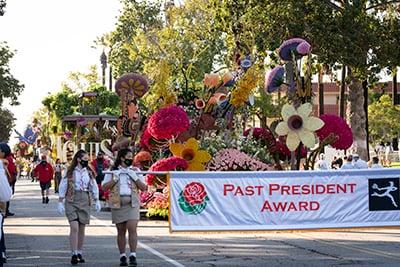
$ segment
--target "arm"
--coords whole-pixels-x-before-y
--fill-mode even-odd
[[[139,178],[137,181],[135,181],[136,184],[141,191],[147,191],[148,189],[148,187],[146,183]]]
[[[117,182],[118,181],[114,181],[113,176],[113,174],[106,174],[102,183],[102,187],[104,191],[106,191],[112,188]]]
[[[59,187],[59,202],[63,202],[64,198],[65,198],[68,184],[68,180],[66,176],[61,180]]]

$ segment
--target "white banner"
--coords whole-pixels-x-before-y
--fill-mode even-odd
[[[170,231],[248,230],[265,230],[331,228],[380,226],[400,226],[400,202],[399,185],[400,169],[372,169],[368,170],[328,171],[234,172],[172,172],[170,178]]]

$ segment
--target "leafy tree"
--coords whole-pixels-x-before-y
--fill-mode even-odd
[[[5,42],[0,42],[0,106],[2,105],[5,98],[9,99],[11,105],[15,105],[19,104],[17,99],[24,87],[18,80],[14,78],[10,71],[9,63],[10,59],[14,56],[14,52],[12,52]]]
[[[3,141],[7,142],[9,140],[11,133],[12,130],[15,125],[14,120],[15,122],[15,119],[13,115],[9,110],[4,108],[0,108],[0,119],[1,117],[0,124],[0,140]]]
[[[398,35],[399,28],[398,1],[385,1],[381,0],[369,1],[364,0],[356,1],[311,0],[307,1],[287,0],[264,0],[258,1],[228,0],[218,1],[213,1],[215,13],[221,27],[228,34],[234,35],[235,43],[252,45],[247,50],[236,44],[235,49],[240,49],[242,54],[255,49],[261,56],[267,50],[272,51],[276,49],[283,40],[293,37],[302,37],[308,40],[313,46],[313,53],[318,56],[318,61],[328,66],[343,65],[348,66],[349,104],[348,116],[352,129],[356,148],[361,157],[367,158],[365,142],[366,138],[364,105],[363,86],[364,81],[376,81],[376,76],[381,69],[389,66],[397,66],[400,59],[398,55],[391,52],[395,44],[399,42]],[[240,30],[239,33],[235,32],[235,28]],[[386,60],[390,57],[391,61]]]
[[[204,75],[213,69],[214,63],[218,62],[218,56],[224,49],[221,34],[214,29],[215,19],[209,11],[208,1],[200,0],[191,0],[185,1],[184,5],[176,6],[170,3],[162,6],[161,1],[143,1],[123,0],[123,8],[116,29],[108,35],[111,50],[110,58],[116,77],[128,72],[142,73],[149,77],[154,87],[167,88],[185,100],[193,100],[194,96],[202,87],[202,82]],[[157,77],[162,75],[158,73],[160,69],[167,69],[170,74],[170,79],[160,81]],[[155,95],[149,99],[158,99],[165,96]]]
[[[369,119],[369,128],[371,139],[374,143],[381,142],[381,141],[386,142],[387,140],[391,140],[394,136],[398,136],[400,132],[400,125],[398,122],[400,115],[400,107],[393,105],[392,101],[390,96],[386,95],[382,95],[379,100],[373,103],[368,107]]]

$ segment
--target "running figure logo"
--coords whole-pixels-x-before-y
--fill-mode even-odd
[[[369,211],[392,210],[400,210],[399,203],[400,205],[399,198],[400,198],[399,191],[399,178],[388,179],[369,179]]]

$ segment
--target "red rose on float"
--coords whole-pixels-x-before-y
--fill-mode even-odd
[[[185,201],[191,205],[194,205],[203,203],[207,195],[205,188],[201,183],[195,182],[191,182],[185,186],[183,193],[183,198],[184,196]]]

